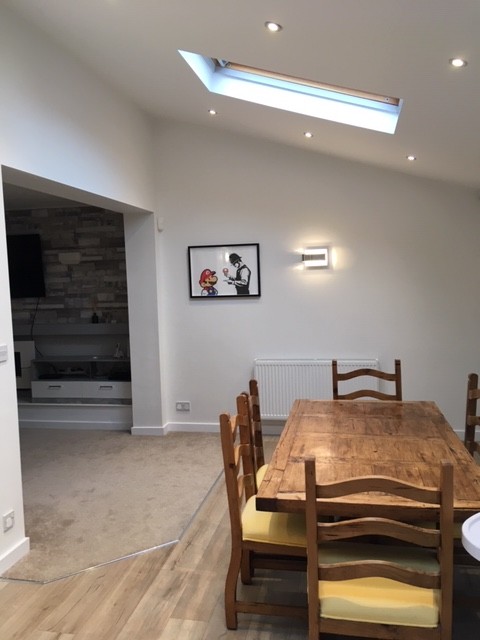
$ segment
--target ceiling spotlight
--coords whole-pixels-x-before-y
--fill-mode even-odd
[[[267,21],[266,23],[265,21],[265,27],[271,32],[277,32],[281,31],[283,27],[279,24],[271,21]]]
[[[415,155],[411,154],[409,155],[406,156],[406,157],[408,161],[415,161],[417,159]]]
[[[208,113],[213,116],[217,115],[217,111],[214,109],[210,109],[209,108]]]
[[[449,62],[453,67],[457,68],[461,68],[467,66],[467,61],[461,58],[453,58],[449,60]]]
[[[304,132],[304,136],[307,138],[313,138],[313,133],[309,131],[305,131],[307,132]]]

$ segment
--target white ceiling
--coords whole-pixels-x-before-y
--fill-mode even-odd
[[[480,0],[68,0],[3,0],[6,5],[40,28],[151,115],[228,130],[310,150],[480,189]],[[178,53],[178,48],[308,79],[403,98],[404,104],[395,135],[372,132],[355,127],[333,123],[209,94]],[[450,57],[465,56],[469,66],[456,70],[449,65]],[[284,25],[279,34],[267,33],[263,25],[269,19]],[[308,129],[315,134],[309,141],[302,134]],[[407,162],[406,154],[416,154],[416,162]],[[219,112],[214,118],[207,113],[211,106]]]

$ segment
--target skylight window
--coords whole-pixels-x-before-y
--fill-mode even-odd
[[[178,50],[183,58],[210,92],[300,114],[386,133],[394,134],[403,101],[398,98],[372,94],[362,91],[352,90],[245,66],[220,59],[213,59],[194,53]]]

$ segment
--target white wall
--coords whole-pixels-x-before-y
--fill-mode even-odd
[[[153,201],[153,184],[150,178],[153,153],[151,145],[151,129],[145,117],[118,94],[73,60],[61,49],[52,45],[5,8],[0,8],[0,76],[3,96],[0,101],[1,145],[0,151],[2,164],[126,203],[151,210]]]
[[[173,126],[159,128],[158,147],[165,150],[158,167],[159,209],[165,217],[161,273],[164,299],[163,337],[165,341],[162,365],[168,372],[164,385],[164,419],[175,424],[186,415],[175,411],[175,400],[191,400],[190,422],[215,424],[221,410],[233,411],[234,396],[246,386],[255,357],[378,357],[385,368],[393,368],[394,357],[401,357],[405,399],[434,399],[454,427],[462,431],[467,374],[480,368],[480,344],[477,338],[480,324],[480,298],[477,294],[480,218],[480,203],[472,191],[262,142],[191,127]],[[188,292],[187,245],[191,245],[260,242],[262,297],[248,300],[189,300]],[[333,273],[299,271],[296,248],[330,241],[338,252],[338,265]]]
[[[21,480],[20,454],[16,397],[15,373],[11,324],[10,301],[8,278],[0,277],[0,344],[7,345],[7,361],[0,363],[0,458],[0,574],[29,551],[29,542],[24,533],[23,495]],[[0,214],[0,273],[7,273],[7,266],[4,216]],[[13,509],[15,516],[15,526],[10,530],[4,533],[1,517]],[[0,202],[3,202],[3,191],[0,180]]]
[[[130,336],[130,356],[131,360],[133,424],[132,433],[139,435],[143,433],[157,432],[162,424],[162,389],[160,377],[160,359],[157,281],[158,266],[155,237],[158,233],[155,215],[125,215],[125,238]]]
[[[0,7],[0,161],[3,177],[17,184],[25,174],[30,188],[46,189],[46,184],[55,193],[100,206],[113,207],[126,215],[126,228],[136,227],[130,216],[152,219],[148,229],[144,224],[132,242],[138,242],[138,235],[150,238],[154,216],[137,211],[153,211],[154,194],[152,165],[154,154],[152,139],[153,123],[93,75],[80,66],[61,50],[46,41],[4,8]],[[16,526],[5,534],[0,526],[0,574],[28,550],[28,540],[25,536],[21,477],[10,299],[8,288],[3,200],[3,193],[0,202],[0,343],[8,345],[9,361],[0,364],[0,516],[14,509],[16,517]],[[137,418],[142,425],[161,422],[161,405],[158,393],[159,378],[158,330],[156,296],[152,295],[154,313],[146,317],[140,316],[134,324],[136,352],[131,354],[138,371],[138,361],[142,361],[142,371],[156,390],[147,401],[138,403]],[[141,261],[155,274],[155,245],[152,241]],[[140,292],[145,285],[143,274],[133,268],[128,285]],[[142,378],[138,377],[133,383],[133,402],[142,389]]]

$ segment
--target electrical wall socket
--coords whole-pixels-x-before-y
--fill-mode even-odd
[[[176,404],[176,410],[179,411],[190,411],[190,402],[188,401],[177,401]]]
[[[6,532],[14,527],[15,521],[15,515],[14,510],[11,510],[3,515],[2,519],[3,523],[3,532]]]

